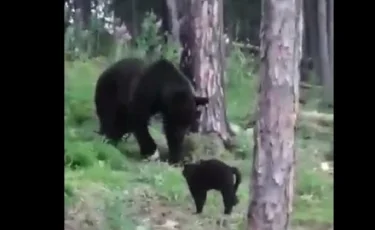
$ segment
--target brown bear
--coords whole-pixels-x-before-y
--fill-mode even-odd
[[[189,80],[169,61],[165,59],[161,59],[147,66],[141,59],[133,58],[126,58],[117,62],[111,66],[101,74],[96,85],[95,98],[96,111],[100,122],[100,129],[99,133],[106,136],[113,144],[117,144],[124,134],[129,133],[133,133],[140,147],[141,155],[145,158],[154,159],[159,158],[159,153],[157,147],[148,130],[149,121],[152,116],[158,113],[162,114],[164,131],[166,137],[169,150],[169,156],[168,161],[172,164],[179,163],[182,159],[182,145],[185,135],[191,126],[196,120],[199,113],[198,107],[206,105],[209,101],[207,97],[197,97]]]

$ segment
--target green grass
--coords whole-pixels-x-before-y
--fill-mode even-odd
[[[65,181],[66,225],[76,229],[134,229],[138,226],[144,226],[148,229],[156,229],[167,220],[172,220],[182,225],[182,229],[217,229],[216,221],[223,211],[220,193],[210,191],[204,212],[201,216],[192,215],[194,206],[185,182],[181,174],[181,169],[173,168],[164,163],[151,162],[147,163],[139,161],[138,154],[138,147],[133,138],[124,143],[117,149],[109,145],[102,143],[101,138],[95,135],[93,131],[98,129],[92,101],[94,85],[96,78],[106,65],[94,59],[93,61],[66,63],[67,87],[65,94],[66,101],[65,108],[65,140],[66,158]],[[328,229],[333,223],[333,177],[320,169],[320,164],[324,159],[324,155],[329,151],[332,138],[332,127],[324,127],[317,122],[308,120],[301,120],[298,143],[297,185],[295,193],[293,217],[293,224],[308,229]],[[252,137],[244,132],[237,137],[238,147],[235,154],[225,153],[225,159],[228,163],[239,167],[243,175],[243,182],[239,188],[238,195],[241,201],[228,221],[233,229],[239,229],[243,226],[249,200],[249,187],[252,146]],[[240,123],[254,107],[256,102],[256,90],[248,91],[255,88],[255,81],[245,76],[233,86],[228,87],[227,99],[229,119],[235,123]],[[154,128],[152,132],[159,145],[166,145],[158,128]],[[312,124],[325,130],[311,128]]]

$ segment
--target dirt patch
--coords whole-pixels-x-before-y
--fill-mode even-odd
[[[242,214],[238,213],[234,213],[229,217],[223,217],[223,215],[218,215],[216,216],[208,212],[198,215],[194,215],[195,209],[192,205],[184,206],[171,205],[168,201],[151,200],[141,203],[137,202],[137,211],[132,214],[137,217],[139,224],[157,230],[165,230],[170,229],[186,230],[221,229],[233,229],[229,226],[238,225],[238,218],[242,218]]]
[[[120,192],[124,198],[115,200],[116,206],[120,208],[116,210],[115,216],[121,217],[122,221],[113,224],[113,218],[108,215],[109,210],[105,201],[109,194],[114,192],[97,186],[93,189],[92,187],[76,192],[77,198],[76,202],[66,210],[65,217],[65,230],[110,230],[114,229],[145,230],[193,230],[216,229],[236,229],[244,227],[246,214],[244,213],[245,207],[236,207],[234,211],[230,217],[224,217],[219,210],[215,211],[207,209],[200,215],[194,215],[195,208],[193,203],[186,203],[186,205],[181,205],[173,204],[169,201],[160,199],[151,191],[145,188],[139,188],[135,189],[135,193]],[[332,230],[332,225],[321,225],[313,223],[305,223],[294,227],[299,230]],[[125,227],[123,223],[123,219],[132,220],[132,227]]]
[[[76,191],[76,196],[77,198],[75,203],[69,207],[66,207],[65,212],[65,220],[64,222],[65,226],[64,230],[101,230],[101,227],[104,222],[104,217],[103,213],[104,207],[103,199],[101,197],[104,192],[105,194],[104,188],[97,187],[94,189],[91,188],[80,191]]]
[[[139,206],[139,216],[142,216],[141,221],[147,226],[152,226],[152,229],[187,229],[182,227],[185,226],[190,222],[191,217],[189,217],[188,213],[176,209],[169,206],[168,205],[158,201],[148,201],[143,204]]]

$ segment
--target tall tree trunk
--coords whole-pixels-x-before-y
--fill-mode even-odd
[[[188,78],[194,87],[195,89],[196,87],[194,72],[193,57],[191,47],[195,46],[195,41],[194,34],[192,34],[193,29],[191,21],[193,20],[193,16],[188,13],[184,15],[183,15],[180,21],[180,29],[179,33],[180,37],[180,41],[182,46],[182,50],[180,58],[180,62],[179,65],[181,70]],[[189,3],[189,7],[190,9],[190,5]]]
[[[319,48],[319,39],[318,28],[317,9],[317,5],[316,1],[306,0],[304,0],[304,8],[307,31],[307,34],[309,42],[309,49],[311,52],[311,57],[313,61],[313,68],[316,79],[319,84],[322,84],[322,74],[320,61]]]
[[[90,0],[73,0],[72,2],[73,7],[77,13],[78,10],[80,16],[78,17],[76,17],[75,23],[79,23],[82,29],[89,29],[91,16],[91,4]]]
[[[91,1],[89,0],[81,0],[82,15],[85,29],[90,29],[91,23]]]
[[[309,65],[309,55],[308,44],[307,31],[305,30],[303,34],[302,43],[302,59],[300,65],[300,75],[301,79],[299,79],[303,82],[309,82],[309,70],[310,72]]]
[[[333,76],[331,76],[330,63],[329,57],[328,42],[328,38],[327,31],[328,33],[327,22],[327,9],[326,0],[318,0],[318,12],[319,18],[318,16],[319,36],[319,42],[320,64],[322,69],[323,87],[323,101],[329,105],[333,104]]]
[[[131,14],[132,18],[131,26],[132,24],[131,33],[133,38],[137,37],[138,35],[138,18],[137,11],[136,0],[131,0],[131,4],[132,12]]]
[[[224,6],[224,0],[222,0],[222,2],[219,6],[219,15],[221,15],[220,19],[220,23],[221,27],[220,35],[221,41],[220,39],[221,52],[221,56],[220,54],[221,60],[222,71],[221,80],[221,86],[225,85],[226,79],[228,79],[228,77],[226,74],[226,70],[225,72],[227,65],[226,61],[227,53],[227,45],[225,41],[224,32]],[[226,128],[231,136],[235,134],[234,133],[229,124],[227,115],[225,112],[225,122]],[[226,102],[226,95],[227,94],[223,93],[223,102]],[[231,146],[226,146],[229,147],[233,147]],[[229,143],[227,144],[231,144],[233,143]],[[224,87],[223,90],[224,92]]]
[[[333,84],[334,72],[334,33],[334,0],[328,0],[328,6],[329,22],[328,26],[329,46],[329,50],[330,68],[330,72],[332,80],[332,84]]]
[[[227,122],[226,108],[224,99],[223,78],[223,67],[222,38],[223,26],[221,17],[223,17],[221,8],[223,3],[222,0],[191,0],[188,14],[181,24],[182,29],[181,34],[185,43],[183,54],[180,61],[192,78],[198,95],[208,96],[210,99],[208,106],[204,109],[199,122],[193,131],[199,131],[203,133],[215,132],[224,142],[229,144],[232,133]]]
[[[166,43],[170,38],[172,42],[179,44],[179,30],[178,13],[177,9],[176,0],[162,0],[162,26],[161,26]]]
[[[258,105],[258,118],[256,122],[254,133],[254,157],[251,181],[252,196],[248,213],[248,229],[255,230],[286,230],[289,226],[293,198],[294,184],[295,154],[295,136],[296,120],[298,112],[299,86],[300,75],[299,68],[302,52],[303,13],[301,0],[286,0],[282,1],[272,0],[262,0],[262,18],[260,38],[261,39],[260,94]]]

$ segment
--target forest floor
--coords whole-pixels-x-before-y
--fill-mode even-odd
[[[243,179],[237,193],[240,201],[230,217],[226,217],[226,224],[219,226],[217,222],[223,217],[223,206],[220,193],[213,191],[209,192],[202,215],[194,215],[195,207],[180,169],[171,167],[165,163],[155,162],[141,162],[138,157],[138,148],[134,138],[130,138],[119,147],[121,153],[109,146],[103,146],[93,132],[98,128],[92,105],[93,87],[96,81],[88,76],[97,76],[101,68],[92,63],[66,63],[68,88],[66,92],[66,137],[65,142],[66,154],[81,162],[81,168],[65,167],[65,230],[145,230],[149,229],[156,230],[180,229],[185,230],[245,229],[246,219],[250,193],[249,186],[252,163],[252,129],[240,131],[236,138],[238,148],[230,153],[214,146],[210,154],[205,150],[200,158],[217,157],[240,169]],[[333,229],[333,173],[325,168],[327,156],[332,150],[333,136],[332,132],[333,122],[332,113],[318,111],[315,100],[303,108],[303,114],[298,124],[296,185],[292,221],[294,229],[307,230],[326,230]],[[247,94],[251,81],[235,90],[228,90],[228,114],[230,121],[236,124],[246,123],[246,114],[253,109],[256,102],[256,96]],[[160,125],[153,125],[152,133],[159,146],[165,146],[165,140],[159,129]],[[255,100],[249,102],[243,95],[251,97]],[[210,148],[210,144],[204,143],[205,148]],[[244,108],[243,104],[249,104],[250,108]],[[198,152],[204,148],[195,147]]]

